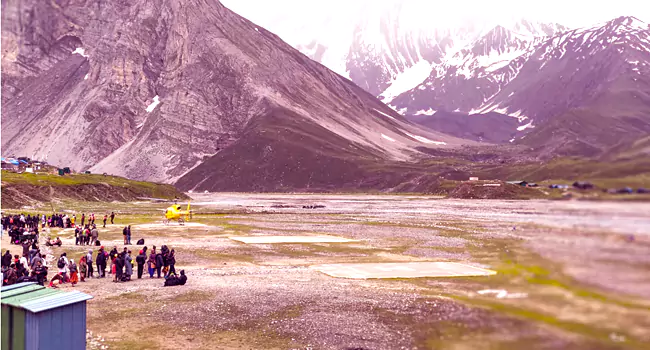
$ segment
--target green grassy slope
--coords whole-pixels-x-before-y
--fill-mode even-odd
[[[31,205],[58,200],[71,199],[85,201],[129,201],[144,197],[170,199],[177,198],[186,200],[187,196],[171,185],[152,183],[140,181],[135,181],[119,177],[88,174],[70,174],[63,176],[44,174],[17,173],[2,171],[1,177],[2,185],[2,208],[15,208],[26,205]]]

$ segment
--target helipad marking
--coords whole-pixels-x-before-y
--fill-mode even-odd
[[[229,237],[229,239],[248,244],[262,244],[285,243],[339,243],[354,242],[356,241],[344,238],[331,236],[248,236],[242,237],[232,236],[234,237]]]
[[[495,275],[496,271],[476,267],[464,264],[452,262],[411,262],[407,263],[372,263],[350,264],[336,264],[314,265],[309,268],[326,274],[333,277],[358,279],[381,278],[409,278],[432,277],[453,277],[484,276]]]

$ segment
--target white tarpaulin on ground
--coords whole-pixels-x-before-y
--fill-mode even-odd
[[[335,243],[356,242],[353,240],[332,236],[252,236],[238,237],[229,237],[230,239],[248,244],[260,244],[283,243]]]
[[[452,262],[410,262],[406,263],[372,263],[350,264],[336,264],[314,265],[309,268],[326,274],[333,277],[361,279],[378,278],[408,278],[431,277],[456,277],[479,276],[487,276],[497,274],[494,271],[464,264]]]

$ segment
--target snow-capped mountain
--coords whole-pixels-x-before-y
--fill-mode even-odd
[[[505,57],[504,61],[488,60],[483,39],[477,41],[473,49],[458,55],[459,59],[430,76],[425,83],[393,100],[392,104],[407,115],[435,114],[436,110],[449,111],[454,110],[468,114],[484,114],[492,112],[519,118],[521,123],[517,130],[521,132],[514,142],[529,145],[547,155],[581,155],[594,156],[603,154],[613,147],[625,149],[622,143],[631,142],[650,133],[650,29],[647,24],[633,17],[620,17],[601,25],[563,32],[548,39],[532,41],[527,48],[515,34],[501,29],[489,36],[507,38],[508,45],[490,44],[496,57]],[[505,139],[500,135],[490,135],[492,139]],[[440,124],[440,116],[436,116],[436,123]]]
[[[492,97],[480,108],[481,112],[496,111],[521,114],[537,120],[544,120],[591,102],[598,94],[611,88],[613,82],[623,79],[631,79],[635,81],[639,75],[648,74],[650,66],[650,27],[645,23],[633,17],[620,17],[601,25],[589,28],[567,31],[537,45],[527,58],[517,77],[511,80],[507,87]]]
[[[421,84],[391,101],[392,106],[405,114],[433,114],[436,110],[455,111],[470,113],[484,113],[493,111],[518,117],[523,116],[539,119],[550,117],[588,100],[603,86],[632,69],[639,73],[645,68],[650,50],[648,25],[632,17],[621,17],[596,27],[566,31],[549,38],[545,37],[525,36],[502,27],[497,27],[479,39],[468,49],[463,50],[441,65]]]
[[[514,42],[515,48],[499,49],[505,56],[522,52],[522,45],[527,44],[537,38],[552,35],[565,28],[556,24],[548,24],[520,18],[485,16],[477,9],[472,17],[466,13],[450,12],[433,4],[427,4],[420,1],[399,0],[363,1],[345,3],[345,11],[337,11],[324,16],[314,16],[314,20],[307,24],[303,21],[289,18],[290,14],[283,13],[275,18],[264,15],[253,16],[253,20],[260,19],[262,24],[279,34],[283,39],[306,55],[352,81],[386,103],[390,103],[395,97],[422,84],[433,72],[443,72],[446,65],[462,63],[468,55],[462,52],[470,50],[483,38],[487,40],[499,40],[499,31],[505,30],[520,38],[522,42]],[[328,3],[317,3],[311,12],[327,12]],[[487,59],[496,59],[487,47]],[[252,14],[251,10],[242,8],[242,15]],[[293,8],[292,13],[303,13],[302,8]],[[238,6],[235,1],[226,1],[227,5]],[[467,71],[470,67],[463,67],[460,71]]]
[[[389,103],[403,114],[419,115],[424,114],[431,115],[438,110],[453,111],[470,113],[479,109],[495,95],[499,93],[506,84],[518,75],[519,71],[527,60],[535,46],[547,39],[548,35],[561,31],[563,27],[556,25],[550,25],[518,21],[508,28],[498,25],[480,36],[456,52],[451,52],[438,64],[434,64],[430,75],[413,89],[402,94],[398,97],[391,99]]]

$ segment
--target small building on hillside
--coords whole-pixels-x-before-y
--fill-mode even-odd
[[[82,350],[86,349],[86,301],[93,297],[89,295],[78,291],[66,292],[41,286],[33,282],[28,282],[1,287],[2,321],[1,349],[24,350],[56,350],[61,349]]]
[[[1,162],[1,169],[4,170],[14,171],[18,169],[18,166],[6,161],[3,159]]]

